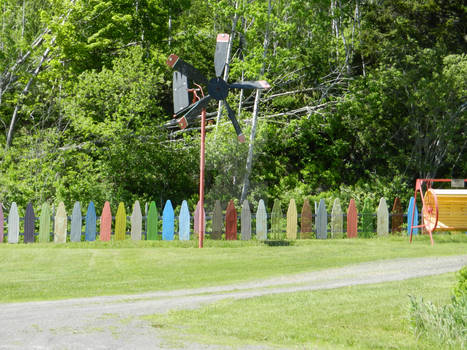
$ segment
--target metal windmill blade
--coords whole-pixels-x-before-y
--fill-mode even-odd
[[[228,52],[228,46],[230,38],[231,37],[227,34],[218,34],[216,41],[216,49],[214,58],[215,72],[217,77],[221,76],[227,62],[226,63]]]
[[[190,105],[187,103],[188,99],[188,79],[206,85],[208,82],[204,75],[191,65],[181,59],[176,54],[171,54],[166,63],[175,70],[174,75],[173,90],[174,112],[174,117],[178,118],[171,121],[166,124],[167,127],[171,127],[179,123],[180,129],[185,129],[189,123],[198,115],[200,110],[204,107],[206,107],[210,99],[209,97],[200,100]]]
[[[189,106],[188,85],[188,81],[187,76],[177,71],[173,71],[173,102],[175,114]]]
[[[215,77],[209,80],[200,72],[194,67],[173,54],[168,57],[167,64],[181,74],[179,76],[174,75],[174,115],[177,119],[170,122],[166,125],[171,126],[178,123],[183,130],[193,119],[199,115],[200,110],[206,107],[212,98],[217,101],[222,101],[226,107],[228,116],[232,123],[237,134],[239,142],[244,142],[245,138],[243,134],[234,112],[226,100],[228,96],[230,89],[269,89],[270,85],[265,81],[247,81],[228,84],[221,76],[227,63],[228,49],[230,37],[228,34],[218,34],[216,42],[216,49],[214,59]],[[198,84],[207,85],[208,94],[192,104],[187,104],[183,90],[183,86],[187,86],[183,81],[183,76]],[[185,88],[187,92],[191,90]]]

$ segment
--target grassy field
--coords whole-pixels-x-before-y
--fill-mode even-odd
[[[374,260],[409,257],[467,254],[467,234],[435,236],[435,246],[431,246],[427,237],[418,237],[409,245],[407,237],[395,237],[366,239],[304,240],[287,247],[271,247],[255,241],[205,241],[205,249],[196,249],[196,242],[135,242],[128,240],[121,242],[92,242],[57,244],[0,244],[0,264],[1,268],[0,291],[0,302],[45,300],[117,294],[125,294],[218,285],[280,275],[321,269]]]
[[[409,321],[409,294],[423,297],[436,303],[444,304],[448,302],[455,281],[454,272],[444,275],[370,285],[348,287],[330,290],[273,295],[241,300],[226,300],[195,310],[172,311],[166,314],[148,317],[154,327],[165,329],[168,341],[175,342],[179,339],[194,339],[200,343],[236,346],[252,345],[306,349],[438,349],[441,345],[432,343],[427,339],[416,339]]]

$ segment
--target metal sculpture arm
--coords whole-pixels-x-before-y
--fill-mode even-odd
[[[248,81],[238,82],[231,84],[229,84],[229,88],[249,89],[269,89],[270,87],[269,83],[263,80],[259,81]]]

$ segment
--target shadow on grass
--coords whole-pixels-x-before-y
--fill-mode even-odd
[[[273,247],[280,246],[289,246],[294,245],[295,242],[294,241],[280,240],[267,240],[263,243],[269,246],[275,246]]]

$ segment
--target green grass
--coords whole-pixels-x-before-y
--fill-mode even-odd
[[[168,337],[175,340],[181,337],[186,337],[202,343],[234,346],[259,345],[284,348],[318,349],[438,349],[440,345],[432,342],[428,339],[417,339],[410,324],[409,317],[409,294],[422,296],[442,305],[448,301],[455,280],[454,273],[444,275],[371,285],[347,287],[330,290],[271,295],[241,300],[225,300],[194,310],[171,311],[167,314],[155,315],[148,318],[154,327],[165,329]]]
[[[218,285],[286,274],[315,270],[380,259],[466,254],[467,235],[444,235],[435,237],[435,246],[431,246],[427,237],[417,237],[411,245],[406,237],[345,240],[341,239],[296,241],[291,247],[270,247],[259,242],[225,241],[205,241],[205,249],[196,249],[196,242],[133,242],[129,240],[122,242],[90,242],[59,244],[0,244],[0,263],[1,269],[0,290],[0,302],[61,299],[66,298],[118,294],[125,294]]]

